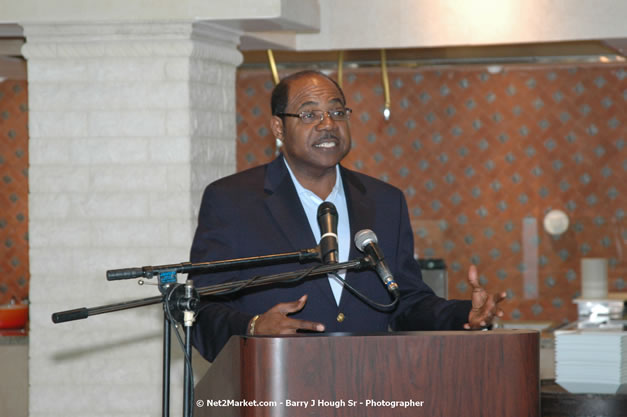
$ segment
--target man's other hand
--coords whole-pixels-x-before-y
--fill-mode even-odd
[[[506,293],[494,294],[491,295],[479,284],[478,273],[475,265],[470,265],[468,276],[468,281],[472,289],[472,308],[469,314],[468,323],[464,324],[464,329],[479,329],[491,326],[495,317],[502,317],[504,313],[497,305],[506,298]]]

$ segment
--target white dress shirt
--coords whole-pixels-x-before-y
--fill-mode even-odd
[[[294,175],[286,160],[284,159],[286,165],[297,192],[302,205],[306,214],[310,227],[317,242],[319,242],[321,234],[317,220],[317,211],[320,204],[325,201],[331,202],[335,205],[338,215],[338,258],[339,262],[344,262],[348,261],[351,240],[349,219],[344,189],[340,174],[339,165],[336,165],[336,182],[331,192],[327,198],[323,200],[311,191],[303,187]],[[342,282],[332,275],[329,275],[328,279],[336,301],[339,306],[343,286]],[[345,279],[346,270],[337,272],[341,277]]]

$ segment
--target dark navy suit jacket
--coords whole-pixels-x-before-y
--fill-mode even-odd
[[[194,329],[194,345],[204,357],[212,361],[231,336],[245,334],[249,322],[255,314],[263,313],[278,303],[293,301],[308,293],[308,301],[303,309],[290,317],[324,323],[327,332],[385,332],[389,330],[460,330],[466,322],[471,305],[469,301],[448,301],[436,296],[422,280],[419,267],[413,256],[413,235],[405,199],[400,190],[379,180],[341,167],[340,171],[345,190],[349,215],[351,236],[363,229],[371,229],[377,234],[379,245],[401,290],[401,301],[393,312],[380,312],[368,306],[345,288],[338,306],[334,298],[326,275],[296,283],[256,287],[235,295],[206,298]],[[283,158],[279,157],[271,163],[223,178],[209,185],[204,192],[190,258],[192,263],[273,254],[313,248],[317,245]],[[287,264],[193,276],[197,288],[228,281],[307,268],[308,264],[291,263]],[[348,271],[346,278],[350,284],[372,300],[384,304],[391,303],[391,298],[374,270]],[[363,256],[352,243],[349,260]],[[344,321],[337,321],[338,313],[343,313]]]

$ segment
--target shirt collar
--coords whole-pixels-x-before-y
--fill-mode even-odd
[[[321,202],[322,200],[316,194],[302,186],[298,180],[295,176],[289,165],[284,157],[283,159],[298,194],[302,196],[312,197],[313,196],[317,197]],[[336,164],[336,179],[335,184],[333,188],[325,200],[326,201],[334,201],[338,195],[343,195],[344,191],[340,173],[339,164]]]

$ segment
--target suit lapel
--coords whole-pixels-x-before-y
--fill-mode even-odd
[[[367,194],[364,186],[357,176],[352,172],[342,167],[341,170],[349,215],[350,223],[351,242],[349,255],[349,259],[354,259],[363,255],[355,246],[353,240],[356,233],[363,229],[371,229],[374,223],[375,213],[374,203]]]
[[[374,203],[368,195],[364,186],[355,173],[342,167],[341,170],[349,215],[350,223],[351,242],[349,256],[349,260],[362,257],[364,254],[357,249],[353,241],[355,234],[359,231],[365,229],[372,229],[375,217],[375,207]],[[349,310],[348,306],[357,300],[354,295],[348,294],[348,290],[344,288],[340,302],[340,310]],[[347,282],[352,286],[358,288],[360,287],[359,279],[354,272],[348,271],[346,275]]]
[[[307,218],[295,188],[292,182],[282,157],[279,157],[270,163],[266,172],[265,184],[264,184],[267,195],[265,202],[277,226],[281,231],[284,236],[290,243],[293,250],[298,250],[316,247],[315,239],[309,227],[303,227],[303,225],[309,226]]]

